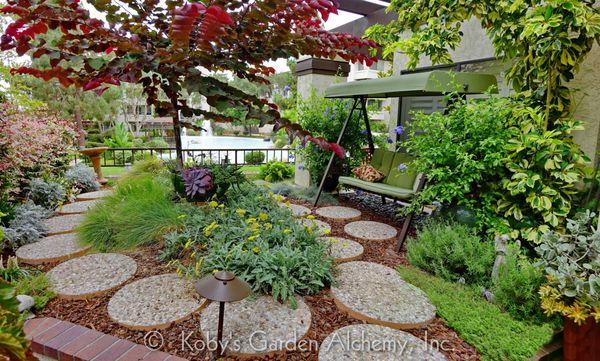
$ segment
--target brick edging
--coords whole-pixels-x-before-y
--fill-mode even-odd
[[[188,360],[163,352],[150,350],[144,346],[90,329],[70,322],[47,317],[49,318],[34,318],[25,322],[24,329],[27,339],[31,341],[31,351],[62,361],[182,361]]]

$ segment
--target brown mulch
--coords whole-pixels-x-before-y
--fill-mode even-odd
[[[83,301],[76,301],[53,299],[39,316],[53,317],[69,321],[143,345],[146,331],[135,331],[125,328],[110,320],[107,310],[107,304],[114,292]],[[337,308],[327,289],[315,295],[303,297],[312,312],[312,322],[305,339],[310,341],[310,345],[319,344],[333,331],[348,325],[364,323],[342,312]],[[474,348],[459,338],[455,331],[446,326],[443,320],[438,317],[425,327],[406,331],[429,343],[441,345],[440,351],[444,353],[449,360],[480,360],[479,356]],[[197,352],[183,345],[182,339],[193,333],[188,339],[191,346],[195,340],[202,340],[199,324],[199,314],[195,314],[187,320],[179,322],[164,330],[160,331],[164,339],[164,346],[159,350],[192,360],[210,360],[210,354],[205,351]],[[364,248],[362,260],[379,263],[394,268],[407,262],[404,252],[398,254],[393,251],[394,240],[379,242],[370,242],[357,239],[344,233],[343,228],[347,222],[324,219],[315,214],[315,217],[332,225],[332,235],[352,239],[362,244]],[[124,253],[135,259],[138,265],[136,275],[127,283],[153,275],[172,272],[165,264],[156,259],[160,249],[159,245]],[[318,357],[318,347],[307,347],[308,350],[288,352],[262,357],[245,358],[255,360],[307,360],[316,361]],[[383,222],[396,227],[399,231],[401,220],[396,219],[392,220],[388,217],[376,214],[350,199],[342,198],[340,204],[362,210],[361,219]],[[300,200],[294,200],[294,203],[301,204],[313,209],[312,205]],[[227,357],[228,360],[238,360],[234,357]],[[46,270],[51,267],[42,267]]]

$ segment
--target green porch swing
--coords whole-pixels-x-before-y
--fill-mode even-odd
[[[398,97],[401,103],[403,97],[439,96],[451,93],[457,94],[463,97],[474,94],[482,94],[497,87],[496,76],[488,74],[434,70],[434,71],[405,74],[398,76],[335,84],[325,90],[325,98],[349,98],[353,100],[349,115],[343,125],[337,140],[338,145],[342,141],[349,122],[354,112],[359,111],[364,121],[367,134],[369,152],[372,156],[371,165],[386,175],[385,179],[380,183],[369,182],[352,177],[340,177],[339,181],[342,186],[360,189],[372,193],[381,195],[383,200],[387,197],[397,200],[409,201],[425,187],[426,176],[407,171],[400,171],[398,168],[401,163],[409,163],[411,159],[409,154],[381,149],[375,149],[366,105],[368,98],[387,98]],[[401,250],[406,239],[414,214],[408,214],[405,220],[395,247],[397,253]],[[334,159],[332,154],[320,183],[314,205],[317,205]]]

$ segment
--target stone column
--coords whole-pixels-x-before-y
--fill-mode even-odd
[[[300,99],[304,99],[308,98],[313,90],[318,94],[323,92],[326,88],[335,83],[346,82],[350,67],[349,62],[333,60],[307,57],[308,58],[302,58],[296,63],[295,72],[298,77],[297,84],[297,89]],[[301,157],[297,155],[295,161],[296,165],[295,182],[298,186],[306,187],[310,186],[310,174],[304,167]]]

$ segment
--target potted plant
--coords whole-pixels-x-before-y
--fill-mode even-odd
[[[575,361],[598,360],[600,353],[600,230],[593,227],[594,213],[588,211],[579,215],[573,220],[567,220],[567,228],[565,234],[550,232],[543,236],[540,244],[536,249],[540,257],[538,262],[544,269],[547,274],[548,283],[540,288],[541,304],[545,312],[549,314],[561,314],[564,319],[563,352],[565,361]]]

